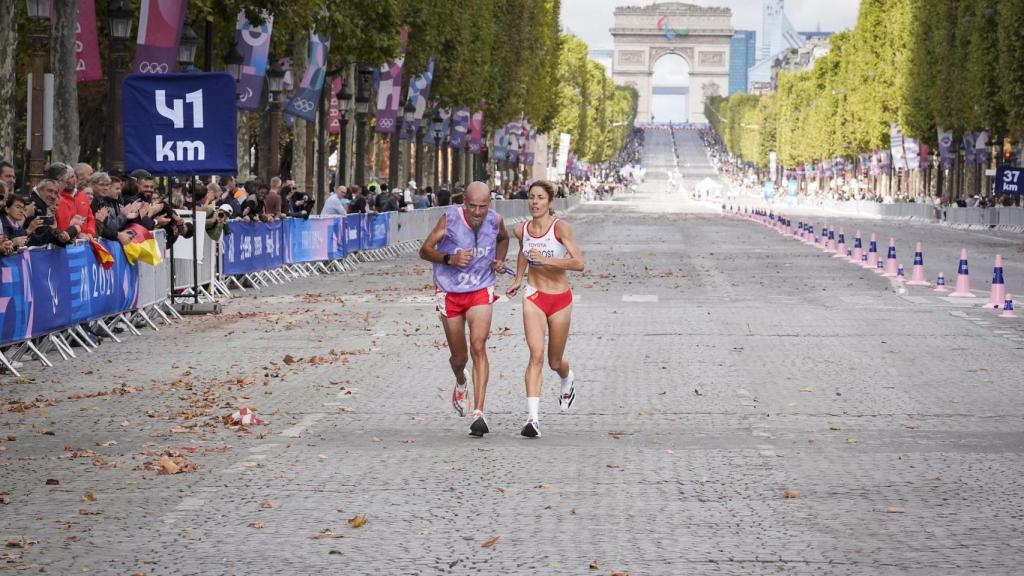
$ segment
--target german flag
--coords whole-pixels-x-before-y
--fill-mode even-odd
[[[143,226],[139,224],[133,224],[124,229],[131,237],[131,241],[123,247],[127,259],[130,264],[134,264],[140,260],[145,263],[155,266],[160,264],[161,259],[156,241],[151,232]]]

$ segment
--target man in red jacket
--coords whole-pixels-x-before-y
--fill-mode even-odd
[[[82,191],[78,190],[76,172],[69,166],[62,163],[53,163],[45,170],[45,175],[57,181],[60,191],[56,215],[57,227],[62,230],[75,224],[79,231],[79,235],[91,239],[96,236],[95,218],[91,208],[91,202],[87,194]]]

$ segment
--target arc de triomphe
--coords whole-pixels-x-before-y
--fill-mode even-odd
[[[650,121],[653,68],[658,59],[667,54],[677,54],[687,62],[689,70],[688,118],[692,122],[705,122],[704,100],[713,95],[728,95],[730,41],[734,33],[731,23],[731,10],[727,8],[705,7],[675,2],[664,2],[642,7],[620,7],[615,10],[615,24],[611,31],[614,41],[613,78],[616,83],[635,87],[639,93],[637,120],[642,122]]]

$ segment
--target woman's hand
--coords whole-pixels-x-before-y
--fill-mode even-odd
[[[514,297],[517,293],[521,286],[522,282],[521,278],[517,278],[509,288],[507,289],[506,294],[509,297]]]

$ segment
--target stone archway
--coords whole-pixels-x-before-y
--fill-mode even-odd
[[[617,83],[635,87],[639,93],[637,120],[641,122],[651,121],[652,79],[654,63],[662,56],[669,53],[681,56],[689,66],[689,81],[688,116],[691,122],[705,122],[704,103],[707,98],[716,95],[726,95],[728,91],[730,42],[734,33],[731,23],[731,10],[727,8],[704,7],[676,2],[664,2],[642,7],[620,7],[615,10],[615,24],[611,31],[614,41],[613,78]]]

